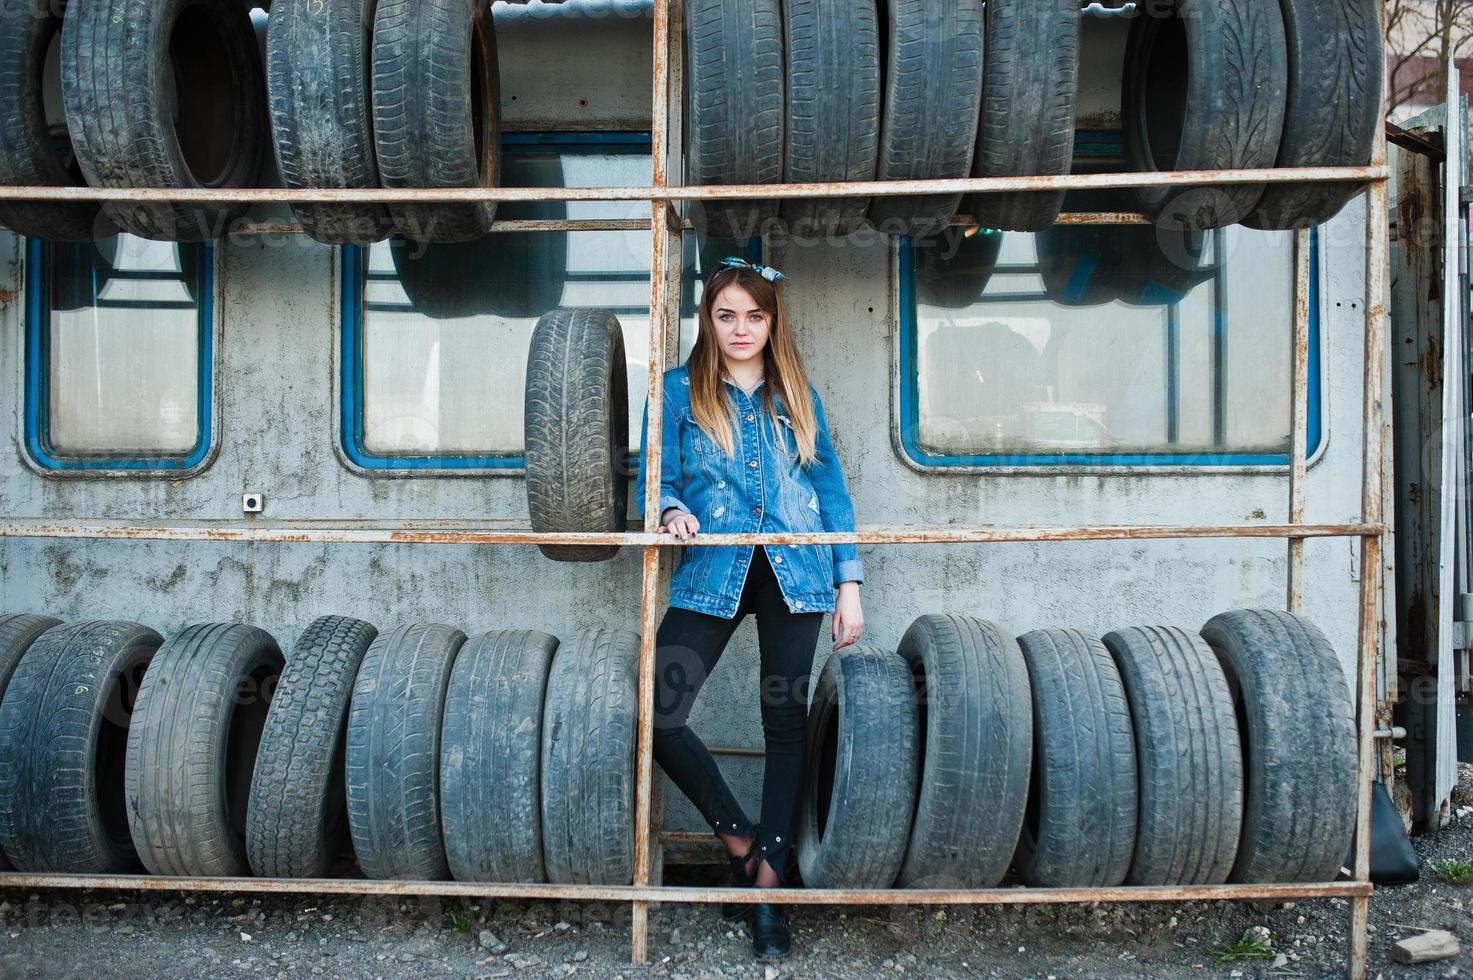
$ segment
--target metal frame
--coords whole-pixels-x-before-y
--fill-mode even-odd
[[[1067,527],[873,526],[854,532],[703,534],[704,545],[965,542],[1231,537],[1282,538],[1290,542],[1287,605],[1297,609],[1303,596],[1303,538],[1353,535],[1361,540],[1357,658],[1359,782],[1352,881],[1330,883],[1060,889],[870,890],[773,889],[764,894],[772,901],[796,904],[1052,904],[1082,902],[1290,899],[1337,896],[1350,899],[1348,973],[1357,980],[1367,975],[1370,785],[1373,776],[1382,543],[1383,410],[1388,242],[1386,136],[1378,129],[1371,166],[765,185],[683,187],[677,179],[681,134],[682,0],[654,0],[652,131],[653,187],[511,188],[440,190],[119,189],[51,187],[0,187],[0,200],[239,202],[455,202],[519,200],[633,200],[650,202],[652,235],[648,448],[651,471],[660,469],[664,369],[675,354],[683,221],[674,205],[689,200],[849,196],[1316,181],[1368,181],[1361,522],[1335,525],[1304,524],[1304,433],[1307,356],[1307,233],[1300,232],[1294,335],[1294,432],[1289,484],[1289,523],[1276,525]],[[8,518],[0,522],[0,536],[84,538],[422,543],[624,543],[642,548],[634,884],[610,886],[332,880],[224,879],[0,873],[0,887],[484,896],[631,902],[631,960],[642,964],[646,959],[650,902],[709,903],[750,899],[749,890],[728,888],[676,888],[652,883],[658,848],[668,839],[657,827],[652,758],[654,654],[662,579],[676,540],[653,534],[658,518],[658,486],[652,480],[645,490],[643,534],[541,534],[516,527],[514,522],[194,521],[155,525],[144,522]],[[568,229],[573,222],[498,222],[505,230]],[[1139,215],[1071,216],[1070,221],[1135,223]],[[275,224],[269,231],[292,232],[295,226]],[[605,222],[584,221],[578,228],[605,227]]]

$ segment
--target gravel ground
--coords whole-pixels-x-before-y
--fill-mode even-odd
[[[419,899],[222,896],[203,894],[54,891],[0,895],[0,977],[129,977],[188,978],[246,975],[274,977],[687,977],[874,977],[891,975],[1029,977],[1173,977],[1195,972],[1230,977],[1317,977],[1343,974],[1349,903],[1338,899],[1273,904],[1213,903],[1022,907],[802,907],[793,909],[794,951],[777,965],[754,962],[745,927],[725,927],[713,906],[667,905],[651,910],[648,966],[629,965],[628,907],[577,903]],[[1458,817],[1447,831],[1414,840],[1424,863],[1421,883],[1378,890],[1372,905],[1371,973],[1372,977],[1473,977],[1473,887],[1448,885],[1429,863],[1443,859],[1473,860],[1473,774],[1465,771]],[[1449,929],[1465,943],[1459,959],[1406,967],[1389,961],[1390,944],[1415,933],[1406,925]],[[1214,951],[1249,932],[1259,939],[1264,958],[1215,963]]]

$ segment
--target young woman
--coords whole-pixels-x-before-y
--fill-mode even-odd
[[[808,686],[823,614],[831,611],[834,650],[855,643],[863,629],[859,591],[863,569],[854,543],[829,545],[703,546],[679,549],[667,609],[656,638],[654,758],[702,814],[729,852],[732,884],[779,887],[786,876],[799,789],[803,782]],[[854,530],[854,513],[817,391],[809,382],[793,338],[777,270],[730,257],[707,279],[698,315],[698,337],[686,364],[665,372],[659,531],[687,542],[700,532],[817,531]],[[751,611],[757,619],[761,679],[758,696],[766,750],[760,820],[754,823],[742,811],[705,746],[685,724],[695,698],[742,618]],[[785,955],[791,942],[785,908],[777,903],[723,905],[724,917],[747,919],[758,957]],[[648,422],[642,428],[636,499],[644,503]]]

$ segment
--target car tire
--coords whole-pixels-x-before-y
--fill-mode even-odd
[[[248,13],[232,0],[80,0],[67,5],[61,52],[62,94],[76,158],[90,186],[113,188],[241,188],[257,185],[270,141],[264,79],[256,35]],[[120,229],[145,238],[170,241],[202,241],[222,237],[248,205],[119,202],[105,205],[106,214]]]
[[[380,180],[385,188],[473,188],[498,186],[501,181],[500,94],[499,65],[491,5],[480,0],[379,0],[375,17],[372,59],[373,125]],[[467,204],[390,204],[389,209],[399,233],[413,241],[462,242],[479,238],[491,229],[497,205],[490,201]]]
[[[1134,849],[1137,809],[1135,747],[1129,708],[1119,673],[1107,649],[1099,640],[1070,629],[1048,629],[1027,633],[1017,639],[1028,666],[1034,713],[1034,751],[1028,803],[1014,865],[1023,882],[1039,887],[1114,887],[1124,882]]]
[[[981,112],[971,176],[978,177],[1068,175],[1072,164],[1078,82],[1081,14],[1078,0],[987,0],[984,46],[986,52]],[[966,206],[982,228],[1036,232],[1051,226],[1063,205],[1063,191],[973,194]]]
[[[1234,697],[1243,744],[1245,779],[1243,830],[1229,881],[1248,884],[1335,881],[1354,836],[1358,763],[1354,705],[1342,665],[1322,632],[1304,617],[1277,610],[1241,609],[1216,615],[1202,627],[1202,635],[1216,655]]]
[[[797,821],[797,856],[804,886],[815,888],[890,888],[894,883],[906,851],[918,777],[919,749],[918,713],[908,664],[894,653],[876,648],[850,646],[832,653],[821,670],[809,708],[804,777]]]
[[[595,630],[582,633],[571,643],[560,644],[552,660],[544,703],[541,749],[541,812],[545,868],[549,882],[564,884],[621,885],[631,882],[634,863],[633,835],[639,636],[633,633]]]
[[[784,161],[784,181],[790,183],[875,180],[880,127],[880,41],[875,0],[783,0],[786,111]],[[848,235],[864,226],[870,200],[862,197],[784,198],[779,207],[781,225],[789,235],[801,241]]]
[[[380,633],[366,652],[358,671],[349,707],[345,778],[350,831],[360,868],[373,879],[442,880],[449,876],[439,810],[439,767],[443,712],[447,687],[455,657],[467,638],[461,631],[447,626],[415,624]]]
[[[1227,681],[1212,650],[1199,635],[1171,627],[1134,627],[1109,633],[1102,639],[1119,669],[1130,706],[1136,745],[1139,794],[1136,845],[1125,884],[1151,886],[1220,884],[1227,881],[1237,848],[1243,812],[1243,770],[1238,729]]]
[[[980,113],[983,66],[983,3],[979,0],[939,3],[922,0],[884,0],[876,6],[881,17],[881,123],[876,180],[964,178],[970,176]],[[870,199],[868,219],[882,233],[920,238],[942,232],[960,208],[963,194],[879,196]]]
[[[550,667],[559,643],[555,637],[536,631],[493,631],[470,638],[458,653],[449,684],[442,730],[440,788],[442,819],[450,874],[458,881],[497,882],[546,882],[540,814],[543,708]]]
[[[142,867],[129,831],[124,773],[132,711],[143,675],[163,639],[151,629],[133,623],[98,621],[51,627],[30,642],[0,701],[0,847],[18,870],[36,873],[97,874],[133,872]],[[30,623],[21,624],[16,617],[0,626],[11,638],[32,633],[42,617],[22,617]]]
[[[687,8],[686,45],[685,151],[687,182],[693,185],[778,183],[784,179],[785,114],[783,24],[781,0],[691,0]],[[687,213],[699,243],[711,238],[743,241],[760,235],[776,218],[779,209],[775,200],[691,200]]]
[[[43,93],[48,82],[47,69],[54,48],[59,45],[65,7],[59,3],[36,4],[33,0],[0,0],[0,185],[27,186],[83,187],[87,183],[76,161],[64,118],[55,126],[47,116]],[[0,201],[0,224],[22,236],[59,241],[89,241],[114,235],[117,229],[103,213],[99,201],[55,202]]]
[[[900,641],[899,652],[911,669],[918,701],[922,759],[912,829],[897,885],[915,888],[989,888],[1000,883],[1014,854],[1026,806],[1033,738],[1027,666],[1014,636],[990,622],[966,616],[926,614],[914,621]]]
[[[1189,0],[1169,0],[1158,8],[1166,14],[1140,13],[1133,19],[1127,41],[1122,96],[1122,136],[1127,170],[1139,172],[1273,167],[1278,156],[1285,115],[1287,56],[1283,19],[1276,0],[1190,0],[1190,16],[1179,16]],[[1250,214],[1264,192],[1263,183],[1188,187],[1155,186],[1132,189],[1130,196],[1149,217],[1181,228],[1202,229],[1228,226]]]
[[[378,631],[368,623],[345,617],[329,616],[316,619],[300,636],[289,657],[271,704],[254,767],[247,820],[246,844],[250,867],[258,876],[278,878],[326,877],[346,845],[348,834],[344,772],[345,737],[348,708],[359,665]]]
[[[191,877],[236,877],[250,874],[245,838],[253,765],[269,711],[270,699],[285,663],[276,641],[264,631],[246,625],[217,623],[190,626],[160,647],[140,686],[128,736],[126,776],[129,827],[141,860],[152,874]]]
[[[371,82],[372,32],[376,0],[281,0],[267,21],[266,76],[275,156],[284,184],[289,189],[372,189],[380,186],[373,137]],[[387,206],[375,204],[296,203],[292,209],[304,232],[316,241],[331,245],[366,244],[383,240],[393,227]]]
[[[539,532],[621,532],[625,529],[628,492],[628,384],[622,328],[613,313],[596,309],[562,308],[543,315],[534,329],[528,356],[525,392],[525,447],[527,495],[532,528]],[[606,561],[619,553],[619,545],[538,545],[543,555],[552,560],[577,562]]]
[[[1319,3],[1312,0],[1280,0],[1287,41],[1288,63],[1286,115],[1276,166],[1284,167],[1369,166],[1379,120],[1383,43],[1376,0],[1342,0],[1336,3]],[[1364,191],[1365,183],[1343,182],[1268,184],[1256,206],[1242,221],[1245,226],[1262,230],[1290,230],[1321,224],[1336,215],[1347,202]]]

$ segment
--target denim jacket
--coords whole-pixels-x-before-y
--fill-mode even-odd
[[[805,469],[798,466],[796,435],[779,395],[773,395],[782,426],[782,446],[774,443],[770,420],[762,409],[760,385],[749,394],[729,379],[723,379],[738,410],[738,427],[732,436],[737,457],[732,458],[697,425],[691,411],[688,365],[665,371],[660,512],[675,506],[696,516],[704,533],[854,531],[853,507],[831,439],[818,391],[809,385],[817,420],[816,461]],[[833,611],[836,587],[844,581],[862,582],[862,566],[855,543],[826,545],[764,545],[789,610],[795,613]],[[725,618],[735,617],[754,545],[680,547],[671,581],[670,604]],[[641,433],[636,499],[642,509],[645,491],[648,426],[648,398]]]

